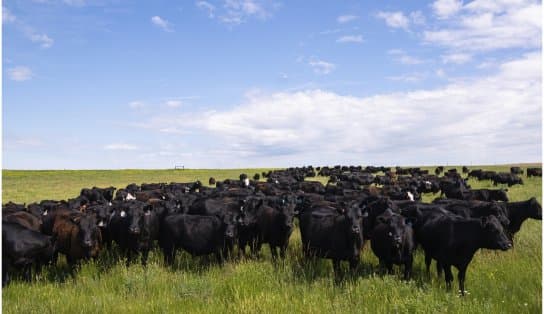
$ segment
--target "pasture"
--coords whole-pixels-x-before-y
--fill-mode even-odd
[[[481,250],[475,256],[468,269],[466,285],[469,294],[460,298],[455,290],[446,292],[444,278],[438,278],[433,266],[430,278],[425,274],[422,252],[416,252],[413,279],[408,282],[400,281],[401,273],[397,267],[395,275],[381,275],[378,271],[378,261],[371,251],[368,242],[363,251],[360,266],[356,274],[340,283],[334,283],[331,261],[321,260],[315,263],[306,263],[301,252],[300,232],[296,228],[291,237],[286,260],[272,264],[268,246],[263,246],[260,260],[246,259],[229,261],[222,266],[202,258],[193,258],[186,253],[178,254],[174,268],[168,268],[163,265],[162,253],[158,250],[151,252],[147,269],[136,263],[127,268],[123,262],[115,261],[104,251],[100,259],[83,263],[75,278],[69,276],[63,257],[59,261],[59,265],[47,267],[37,279],[31,283],[15,280],[2,290],[2,309],[4,313],[151,313],[365,313],[538,313],[542,312],[542,269],[541,222],[529,219],[515,237],[514,248],[506,252]],[[241,172],[251,176],[270,169],[188,170],[43,171],[3,171],[2,202],[28,203],[45,199],[65,199],[76,196],[83,187],[108,186],[123,187],[130,183],[175,182],[201,181],[206,185],[210,176],[220,180],[227,178],[237,178]],[[508,187],[510,201],[522,201],[534,196],[542,203],[542,186],[540,177],[524,177],[525,184]],[[480,181],[469,179],[472,188],[494,188],[490,181]],[[482,166],[485,170],[509,171],[509,166]],[[428,202],[439,195],[425,194],[422,201]],[[317,177],[313,179],[326,183],[327,178]],[[435,167],[422,167],[431,170]]]

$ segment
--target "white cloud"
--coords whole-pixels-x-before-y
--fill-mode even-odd
[[[397,76],[391,76],[386,78],[393,81],[400,81],[410,83],[414,83],[419,82],[425,79],[427,75],[423,73],[408,73],[410,74],[406,74]]]
[[[404,13],[399,11],[393,12],[387,12],[379,11],[376,16],[379,18],[384,20],[389,27],[396,28],[401,28],[407,30],[409,26],[410,21],[409,20],[404,14]]]
[[[16,66],[18,67],[11,68],[7,70],[8,77],[12,80],[17,81],[24,81],[29,80],[33,77],[33,73],[30,68],[29,68],[25,66]]]
[[[192,150],[202,166],[243,166],[247,167],[273,165],[286,166],[312,163],[317,165],[340,163],[401,165],[406,164],[438,164],[497,163],[541,160],[541,52],[534,52],[519,59],[501,64],[496,73],[476,79],[458,80],[440,88],[359,97],[347,96],[324,90],[312,90],[266,94],[254,94],[244,102],[231,109],[162,117],[148,121],[145,125],[154,130],[173,128],[197,133],[197,138],[202,139]]]
[[[215,9],[216,9],[214,5],[206,1],[197,1],[195,4],[199,9],[204,10],[208,12],[208,17],[210,18],[214,18],[215,16]]]
[[[435,14],[438,18],[443,19],[448,18],[454,15],[462,9],[463,3],[461,0],[437,0],[432,4],[432,8]]]
[[[167,32],[172,32],[171,23],[164,19],[163,19],[159,16],[154,16],[151,18],[151,22],[162,29]]]
[[[165,103],[166,106],[172,108],[177,108],[183,105],[182,101],[178,100],[167,100]]]
[[[413,24],[416,25],[423,25],[427,22],[426,21],[425,17],[421,11],[415,11],[410,13],[410,18]]]
[[[435,44],[449,48],[459,52],[483,52],[501,49],[524,48],[539,48],[541,44],[541,14],[542,8],[541,3],[531,0],[503,1],[489,1],[477,0],[469,3],[461,8],[454,19],[444,26],[437,29],[423,32],[422,37],[425,42]]]
[[[49,48],[53,45],[54,41],[50,37],[45,34],[29,34],[29,38],[32,42],[39,43],[42,48]]]
[[[313,59],[315,60],[310,60],[308,64],[312,67],[315,73],[320,74],[328,74],[335,70],[336,66],[332,63],[321,60]]]
[[[266,20],[272,16],[273,12],[279,8],[279,4],[270,0],[224,0],[221,6],[216,6],[206,1],[197,1],[195,4],[198,8],[207,12],[208,13],[208,17],[213,19],[217,17],[218,21],[230,25],[237,25],[245,22],[252,17],[261,20]]]
[[[6,23],[11,23],[16,21],[16,16],[12,14],[11,13],[6,7],[2,7],[2,22],[8,24]]]
[[[464,64],[472,60],[472,56],[470,54],[460,53],[456,53],[454,54],[450,54],[441,56],[442,60],[443,63]]]
[[[114,144],[109,144],[104,146],[104,150],[138,150],[139,148],[137,146],[129,144],[123,143],[112,143]]]
[[[336,42],[341,43],[362,43],[363,41],[363,39],[361,35],[345,35],[347,36],[343,36],[337,39]]]
[[[395,61],[403,64],[410,65],[422,64],[424,61],[418,58],[411,56],[407,55],[403,50],[399,49],[392,49],[388,51],[388,54],[393,56]]]
[[[344,24],[355,20],[359,18],[358,16],[354,15],[342,15],[337,17],[337,22],[341,24]]]

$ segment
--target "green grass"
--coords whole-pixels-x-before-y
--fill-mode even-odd
[[[455,292],[446,292],[443,278],[437,278],[435,270],[429,279],[424,273],[422,253],[416,252],[413,281],[407,282],[400,281],[400,273],[382,276],[378,274],[377,261],[367,244],[363,251],[360,268],[356,275],[337,285],[334,281],[330,261],[319,261],[311,266],[301,256],[299,230],[293,233],[285,263],[272,264],[267,246],[263,247],[261,260],[232,261],[220,266],[200,258],[193,258],[187,254],[178,254],[174,268],[167,268],[162,265],[162,254],[158,251],[152,252],[147,270],[135,263],[127,269],[123,263],[115,262],[105,254],[97,261],[84,263],[74,279],[65,274],[66,266],[62,258],[58,266],[47,268],[39,279],[30,284],[16,280],[2,290],[2,310],[6,313],[144,313],[291,313],[295,312],[310,313],[497,313],[538,313],[542,312],[541,277],[542,268],[541,221],[528,220],[515,238],[515,248],[506,252],[482,250],[477,253],[468,269],[466,287],[470,294],[461,299]],[[263,169],[239,169],[235,170],[134,170],[108,171],[3,171],[3,201],[30,202],[45,199],[63,199],[76,196],[83,187],[112,185],[120,188],[129,183],[184,181],[200,180],[206,184],[211,175],[217,179],[236,178],[242,171],[252,176]],[[524,200],[534,196],[542,200],[540,178],[524,178],[525,185],[509,188],[509,196],[513,201]],[[474,188],[493,186],[490,182],[469,181]],[[487,166],[486,169],[508,171],[508,166]],[[431,201],[434,196],[425,194],[424,201]],[[326,178],[315,178],[322,181]]]

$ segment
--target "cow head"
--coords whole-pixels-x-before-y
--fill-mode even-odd
[[[512,247],[512,243],[507,234],[503,226],[495,216],[491,215],[489,216],[485,216],[480,218],[480,226],[482,231],[481,242],[483,248],[494,249],[507,250]]]
[[[349,231],[354,235],[358,237],[362,237],[363,221],[363,212],[359,206],[358,202],[350,202],[347,206],[343,214],[348,224]]]
[[[404,234],[409,227],[409,223],[406,218],[401,215],[394,213],[389,209],[381,215],[377,217],[377,222],[384,225],[387,233],[387,238],[392,247],[396,249],[399,254],[404,236]]]
[[[541,205],[534,196],[529,201],[529,217],[535,219],[542,220],[542,210]]]
[[[114,194],[114,192],[116,189],[115,187],[111,186],[110,187],[103,189],[103,195],[105,199],[109,202],[111,202],[113,198]]]
[[[78,238],[81,246],[84,248],[89,250],[98,244],[100,240],[100,233],[94,215],[86,214],[75,214],[71,216],[71,221],[79,226]]]
[[[224,233],[225,239],[229,242],[230,242],[234,241],[237,235],[237,226],[239,222],[239,218],[238,215],[232,213],[228,213],[223,216],[222,220],[224,228]]]

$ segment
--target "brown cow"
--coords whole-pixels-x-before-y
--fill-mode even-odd
[[[66,212],[56,216],[53,228],[53,233],[57,239],[57,244],[59,252],[65,254],[69,264],[73,265],[80,260],[98,256],[101,246],[101,234],[97,226],[96,219],[94,215],[76,212]]]

